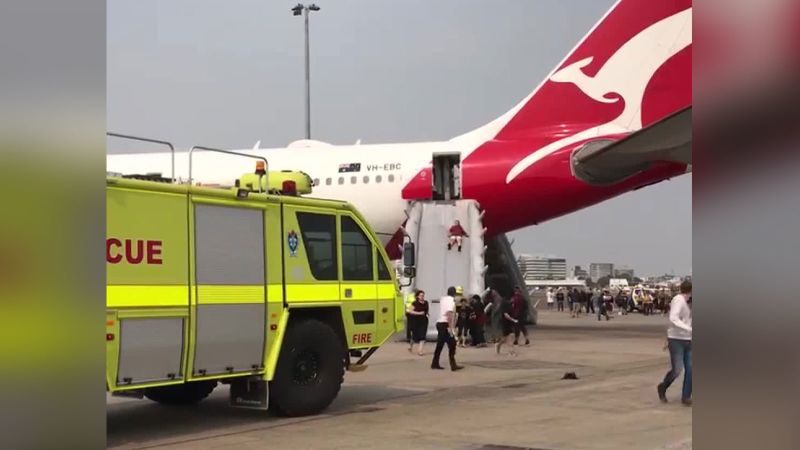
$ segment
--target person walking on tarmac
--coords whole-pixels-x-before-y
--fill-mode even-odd
[[[406,340],[410,345],[412,342],[412,322],[414,316],[409,312],[412,308],[412,305],[415,300],[416,295],[410,293],[405,295],[404,301],[405,305],[406,329]]]
[[[606,289],[599,295],[598,302],[597,320],[601,321],[601,316],[605,317],[607,321],[611,319],[610,318],[608,312],[611,310],[613,302],[613,298],[607,289]]]
[[[556,291],[556,295],[557,311],[564,311],[564,304],[565,298],[563,290],[560,288]]]
[[[593,293],[591,289],[586,289],[583,293],[585,306],[587,315],[591,313],[591,314],[595,314],[595,310],[594,297]]]
[[[582,306],[583,296],[576,288],[572,288],[574,289],[570,292],[571,304],[571,318],[579,318]]]
[[[457,318],[456,322],[457,336],[457,345],[464,348],[466,344],[467,335],[469,332],[469,318],[472,311],[471,307],[466,298],[460,296],[456,309],[456,314]]]
[[[502,338],[501,327],[502,329],[502,318],[501,307],[503,299],[495,289],[490,288],[484,298],[484,313],[488,315],[489,326],[488,326],[491,342],[496,343]]]
[[[629,296],[625,289],[620,289],[618,295],[616,299],[616,303],[619,309],[618,315],[627,315],[629,311],[628,312],[629,302]]]
[[[504,300],[500,309],[502,316],[502,338],[496,343],[495,348],[497,354],[500,354],[501,348],[504,343],[512,348],[509,353],[510,356],[516,356],[515,345],[516,344],[511,338],[519,321],[513,317],[513,309],[511,300],[502,299]]]
[[[460,224],[459,220],[455,220],[454,224],[449,228],[448,235],[448,240],[447,249],[450,251],[453,245],[457,245],[458,251],[461,252],[462,250],[462,241],[464,237],[469,237],[469,236]]]
[[[423,348],[426,338],[428,323],[429,304],[425,298],[425,292],[421,290],[417,290],[415,294],[415,299],[407,310],[407,314],[409,318],[409,326],[411,330],[412,337],[409,343],[409,352],[413,351],[414,342],[418,344],[418,355],[423,357]]]
[[[653,314],[653,294],[649,291],[645,290],[642,297],[643,311],[644,315],[648,316]]]
[[[439,363],[441,353],[445,343],[448,347],[450,367],[453,372],[464,368],[456,364],[455,356],[456,350],[456,343],[454,335],[455,309],[455,302],[456,288],[452,286],[447,288],[447,295],[441,297],[440,302],[440,315],[436,324],[436,328],[438,333],[436,345],[431,365],[431,369],[444,369]]]
[[[680,293],[671,300],[669,318],[669,327],[667,331],[668,345],[671,367],[664,377],[663,381],[657,385],[657,391],[660,401],[666,403],[667,401],[666,393],[671,384],[678,378],[682,371],[684,372],[683,386],[681,398],[682,403],[687,406],[692,406],[692,307],[692,284],[689,280],[681,282]]]
[[[525,339],[525,346],[530,345],[527,328],[526,328],[525,324],[528,314],[528,303],[525,299],[520,288],[516,285],[511,300],[513,316],[517,321],[514,325],[514,339],[513,344],[518,345],[519,334],[522,334]]]

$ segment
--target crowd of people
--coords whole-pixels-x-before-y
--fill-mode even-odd
[[[443,346],[447,345],[450,353],[450,364],[453,371],[455,367],[462,368],[455,363],[455,348],[468,346],[482,348],[493,343],[498,354],[502,351],[503,346],[508,347],[508,355],[516,355],[516,345],[531,345],[527,326],[529,314],[529,304],[519,287],[515,287],[511,297],[504,297],[494,289],[490,289],[483,295],[464,296],[462,287],[449,287],[446,295],[439,300],[439,316],[435,318],[437,331],[437,343],[431,368],[440,370],[439,359]],[[417,290],[406,306],[408,351],[413,353],[416,345],[416,353],[420,356],[424,356],[424,347],[430,318],[430,307],[424,291]]]
[[[564,288],[547,290],[547,308],[552,311],[554,303],[558,311],[566,311],[564,303],[568,303],[571,317],[579,317],[582,312],[596,314],[599,321],[603,316],[609,321],[611,312],[618,308],[618,314],[626,314],[638,308],[643,314],[652,314],[657,311],[670,317],[665,348],[669,350],[671,367],[657,388],[658,397],[663,402],[667,402],[666,391],[683,371],[684,377],[681,398],[682,403],[688,406],[692,404],[692,360],[691,353],[692,319],[691,315],[692,285],[690,281],[684,281],[680,286],[678,295],[672,296],[672,290],[658,289],[653,291],[635,287],[632,292],[622,288],[614,296],[609,289],[598,290],[590,289],[581,290]],[[465,368],[455,362],[456,348],[469,345],[475,347],[486,347],[492,341],[499,355],[504,345],[509,348],[508,355],[516,355],[517,345],[531,345],[526,325],[529,315],[529,304],[519,287],[515,287],[511,297],[505,298],[493,289],[489,289],[484,296],[474,295],[468,298],[464,296],[462,288],[451,286],[439,300],[440,311],[436,320],[437,340],[430,369],[443,370],[440,359],[444,346],[448,346],[448,357],[451,370],[456,371]],[[413,352],[416,344],[418,356],[423,356],[431,310],[424,291],[416,290],[406,310],[408,351]],[[520,337],[524,338],[524,344],[520,343]]]
[[[618,289],[614,292],[610,288],[598,289],[583,288],[585,289],[558,287],[560,288],[548,288],[546,292],[547,309],[552,310],[569,312],[572,317],[578,317],[583,313],[596,315],[598,320],[605,319],[610,320],[611,314],[615,312],[619,315],[625,315],[636,310],[645,315],[661,314],[665,315],[669,313],[670,304],[673,294],[671,290],[665,288],[651,289],[637,287],[633,289]]]
[[[670,369],[657,386],[657,393],[661,402],[667,403],[666,393],[669,387],[683,373],[683,384],[681,392],[681,403],[687,406],[692,406],[692,281],[683,281],[679,286],[677,294],[671,289],[665,288],[650,289],[637,286],[632,289],[622,288],[613,293],[610,289],[585,289],[551,288],[546,291],[547,310],[568,311],[572,317],[579,317],[582,312],[596,314],[599,321],[604,317],[609,321],[615,309],[620,316],[637,310],[644,315],[652,315],[658,313],[669,316],[669,323],[667,331],[667,338],[664,349],[669,350],[670,360]]]

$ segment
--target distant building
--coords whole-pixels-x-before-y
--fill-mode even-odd
[[[604,277],[610,277],[614,275],[614,265],[611,263],[591,263],[589,267],[589,275],[592,280],[596,281]]]
[[[627,277],[632,279],[634,276],[634,269],[627,267],[621,267],[619,268],[615,268],[613,272],[614,272],[614,277],[617,278],[622,278]]]
[[[518,264],[521,272],[526,282],[536,280],[563,280],[567,278],[567,270],[566,259],[554,257],[546,257],[527,255],[523,254],[518,257]]]
[[[589,273],[585,270],[579,265],[575,265],[573,268],[572,273],[572,277],[579,280],[585,280],[588,276],[589,278]]]

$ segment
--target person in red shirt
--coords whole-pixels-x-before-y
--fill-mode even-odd
[[[448,236],[449,238],[447,247],[449,251],[453,245],[457,245],[458,251],[461,252],[462,248],[462,243],[463,237],[469,237],[469,236],[460,224],[459,220],[455,220],[454,224],[449,228]]]

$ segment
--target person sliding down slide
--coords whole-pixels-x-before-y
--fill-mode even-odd
[[[458,246],[458,251],[461,252],[462,248],[462,243],[463,237],[469,237],[469,236],[460,224],[459,220],[455,220],[454,224],[449,228],[448,237],[448,242],[447,249],[450,250],[454,244]]]

